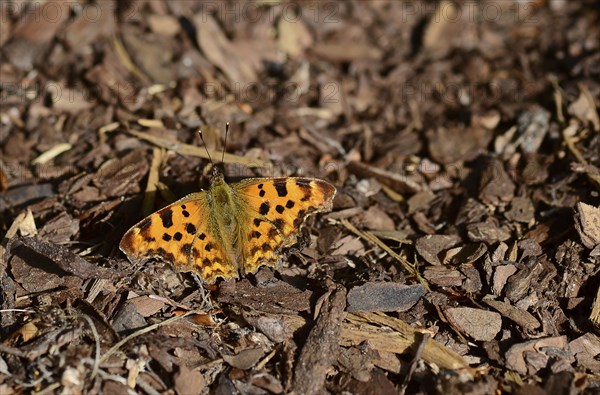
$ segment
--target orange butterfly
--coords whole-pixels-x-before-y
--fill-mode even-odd
[[[218,277],[229,279],[256,272],[261,265],[276,266],[283,248],[290,247],[295,243],[301,226],[309,215],[331,209],[336,190],[334,186],[320,179],[297,177],[273,178],[252,178],[229,184],[225,182],[222,172],[215,165],[209,190],[190,194],[142,220],[125,233],[119,247],[133,263],[150,258],[160,258],[171,263],[180,270],[196,272],[208,284],[214,283]]]

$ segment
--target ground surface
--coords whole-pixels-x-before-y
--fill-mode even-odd
[[[507,1],[473,3],[377,1],[209,3],[146,1],[84,3],[23,1],[0,2],[0,151],[0,233],[6,235],[0,248],[0,393],[219,393],[378,393],[563,394],[596,393],[600,385],[598,288],[600,252],[600,123],[596,107],[600,101],[600,9],[598,1]],[[303,248],[292,248],[277,270],[266,267],[242,280],[219,281],[203,294],[197,278],[156,260],[134,267],[117,247],[124,232],[143,216],[207,184],[210,166],[196,129],[202,126],[205,143],[214,153],[222,150],[225,122],[231,122],[225,168],[229,177],[301,175],[326,179],[338,188],[332,211],[310,217],[301,235]]]

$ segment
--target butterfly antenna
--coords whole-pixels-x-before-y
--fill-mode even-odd
[[[203,135],[201,129],[199,129],[198,132],[203,143],[208,156],[208,158],[211,163],[214,167],[214,162],[213,162],[206,144],[204,140]]]
[[[228,132],[229,131],[230,123],[228,122],[227,121],[226,126],[225,137],[223,149],[222,154],[222,158],[221,163],[225,164],[224,163],[224,156],[226,148]]]

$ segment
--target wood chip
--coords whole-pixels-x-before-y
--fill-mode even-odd
[[[370,282],[357,287],[352,288],[348,293],[347,300],[348,303],[347,312],[357,312],[396,311],[401,312],[410,309],[419,299],[425,295],[427,291],[420,285],[408,285],[385,282]]]
[[[340,286],[336,286],[329,296],[324,302],[316,321],[300,353],[294,371],[293,390],[300,394],[317,394],[321,393],[327,373],[333,363],[337,360],[339,339],[344,310],[346,305],[346,290]]]
[[[7,253],[10,256],[17,253],[17,249],[24,247],[49,259],[52,263],[65,272],[70,273],[83,279],[94,278],[100,278],[111,279],[116,278],[117,274],[112,270],[96,266],[83,258],[67,249],[66,247],[46,242],[35,238],[25,237],[17,237],[11,240],[7,249]]]
[[[560,358],[562,353],[563,358],[569,355],[566,351],[568,345],[566,336],[561,336],[557,337],[549,337],[528,341],[511,346],[506,355],[506,361],[507,367],[516,371],[521,374],[534,374],[543,368],[547,368],[550,361]]]
[[[376,350],[401,354],[408,352],[419,342],[421,335],[421,330],[412,327],[401,320],[377,313],[358,313],[347,315],[341,335],[341,346],[357,346],[365,341]],[[469,366],[462,357],[453,351],[437,342],[430,339],[426,344],[421,357],[428,363],[433,363],[444,369],[465,369]],[[466,376],[470,375],[466,370]]]
[[[490,341],[494,339],[496,335],[500,332],[502,324],[501,315],[496,312],[488,311],[480,309],[465,307],[460,307],[456,308],[447,308],[444,313],[448,319],[457,329],[478,341]]]
[[[600,206],[596,207],[581,202],[577,204],[577,212],[575,218],[575,226],[580,236],[582,242],[587,248],[591,249],[600,244]]]
[[[517,307],[513,306],[508,303],[496,300],[484,299],[485,303],[499,312],[504,316],[510,319],[519,325],[527,331],[532,331],[540,327],[540,323],[533,315],[526,311]]]

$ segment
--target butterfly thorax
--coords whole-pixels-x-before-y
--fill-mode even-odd
[[[216,173],[211,180],[211,186],[208,192],[209,198],[209,205],[213,206],[209,211],[213,217],[209,220],[212,224],[213,231],[220,240],[226,251],[231,262],[239,269],[240,265],[240,256],[239,249],[236,248],[241,230],[239,225],[245,221],[240,217],[242,214],[239,206],[239,202],[234,198],[235,191],[230,185],[226,183],[222,174]]]
[[[232,222],[234,218],[232,210],[233,208],[233,202],[232,189],[224,180],[222,176],[215,179],[211,182],[211,186],[209,190],[210,198],[210,203],[214,205],[217,210],[212,211],[220,214],[221,222],[226,225]]]

